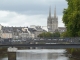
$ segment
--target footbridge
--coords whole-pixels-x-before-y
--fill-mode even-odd
[[[35,47],[48,48],[58,48],[58,49],[62,48],[60,49],[65,48],[80,48],[80,38],[78,37],[74,38],[37,38],[33,39],[19,40],[8,40],[8,42],[4,40],[0,41],[0,47]]]
[[[72,48],[80,48],[80,44],[17,44],[11,45],[13,44],[9,44],[5,45],[0,45],[0,47],[34,47],[47,48],[51,48],[56,49],[54,48],[59,49]]]
[[[37,39],[33,39],[19,40],[6,40],[8,41],[4,40],[0,40],[0,47],[7,47],[8,49],[7,48],[8,54],[8,60],[16,60],[16,52],[19,46],[20,47],[27,47],[31,48],[31,49],[35,47],[36,48],[41,48],[54,49],[59,49],[72,48],[80,48],[80,38],[55,38],[57,39],[53,38],[55,39],[50,38],[52,39],[48,38],[49,39],[43,38],[45,39],[41,38],[35,38]],[[13,55],[14,55],[14,56],[13,57]]]

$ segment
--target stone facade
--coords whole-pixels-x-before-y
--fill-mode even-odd
[[[49,9],[49,15],[47,20],[47,24],[48,32],[54,33],[53,32],[58,29],[58,17],[56,15],[56,6],[54,12],[54,16],[52,18],[51,13],[51,6]]]
[[[37,38],[38,35],[44,32],[48,32],[40,27],[42,26],[37,26],[33,25],[31,26],[30,27],[36,30],[33,34],[34,34],[34,38]]]
[[[12,38],[12,33],[2,33],[1,38],[8,39],[8,38]]]
[[[64,27],[58,27],[58,31],[61,33],[62,33],[66,31],[66,28]]]
[[[21,39],[25,40],[27,38],[37,38],[38,35],[45,31],[45,30],[42,29],[41,26],[35,26],[34,24],[34,27],[6,27],[2,26],[0,32],[0,38],[6,39],[10,39],[8,38],[13,39],[15,40],[16,39]]]

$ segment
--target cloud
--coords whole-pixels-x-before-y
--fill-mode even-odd
[[[58,11],[56,12],[60,15],[61,15],[63,10],[63,9],[67,7],[67,4],[65,0],[0,0],[0,10],[14,11],[19,13],[26,14],[47,14],[50,4],[52,7],[52,11],[54,8],[56,4],[56,6]]]
[[[24,26],[37,25],[45,25],[47,23],[45,22],[44,21],[46,21],[45,18],[47,16],[41,15],[25,15],[19,14],[15,12],[4,11],[0,11],[0,23],[6,26],[6,25],[9,26]],[[44,23],[42,24],[43,21]],[[2,16],[1,17],[1,15],[2,15]]]
[[[58,18],[58,27],[65,27],[65,26],[62,20],[62,15],[59,15]]]
[[[0,11],[0,21],[1,25],[6,26],[27,26],[34,25],[47,26],[47,19],[48,15],[39,14],[37,15],[38,14],[34,15],[30,15],[20,14],[16,12],[4,11]],[[60,15],[58,15],[59,22],[59,26],[63,26],[63,24],[61,20],[62,16]]]

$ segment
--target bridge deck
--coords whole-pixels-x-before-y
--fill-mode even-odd
[[[56,48],[60,49],[67,48],[80,48],[80,44],[17,44],[13,45],[11,44],[7,44],[5,45],[0,45],[0,47],[37,47],[50,48]]]

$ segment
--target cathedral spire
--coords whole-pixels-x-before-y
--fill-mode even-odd
[[[56,7],[55,5],[54,13],[54,17],[56,17]]]
[[[49,8],[49,17],[51,17],[51,5]]]

